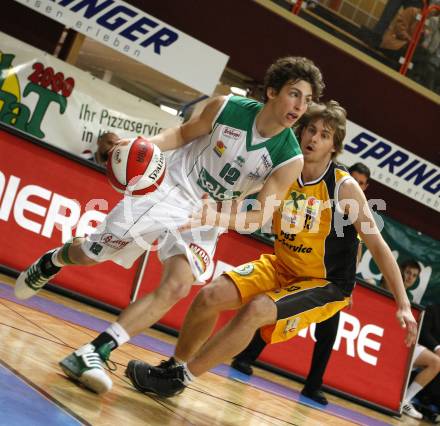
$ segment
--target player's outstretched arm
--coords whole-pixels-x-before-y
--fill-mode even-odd
[[[203,225],[218,226],[235,230],[241,233],[251,233],[256,231],[262,227],[265,223],[270,223],[274,212],[280,205],[289,187],[299,176],[302,170],[304,158],[300,157],[276,170],[272,174],[267,180],[259,192],[255,205],[254,210],[246,211],[242,211],[240,201],[223,202],[221,211],[217,211],[217,205],[206,196],[201,210],[194,213],[186,225],[179,229],[183,230]]]
[[[389,284],[397,305],[397,311],[396,316],[401,326],[407,329],[407,333],[405,341],[408,346],[415,343],[417,335],[417,324],[411,312],[409,299],[406,294],[399,268],[395,260],[389,247],[382,237],[378,229],[364,194],[360,187],[354,180],[350,179],[343,183],[339,192],[340,207],[349,206],[349,219],[353,224],[372,255],[380,270]]]
[[[223,95],[209,100],[200,114],[192,118],[182,125],[168,129],[157,135],[151,138],[149,138],[150,142],[155,143],[162,151],[166,151],[176,149],[194,140],[211,132],[213,122],[218,112],[226,99]]]
[[[250,231],[254,232],[268,222],[270,223],[273,215],[275,211],[280,205],[285,196],[288,189],[300,176],[304,164],[302,156],[279,168],[272,173],[259,192],[257,198],[257,204],[256,209],[245,212],[236,213],[235,217],[231,216],[228,228],[235,229],[240,232],[240,228],[249,229],[255,227],[256,229]]]

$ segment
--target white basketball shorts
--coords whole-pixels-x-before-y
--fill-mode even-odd
[[[144,252],[150,250],[159,250],[159,258],[162,262],[172,256],[182,254],[186,256],[190,265],[196,281],[202,283],[211,277],[214,267],[213,260],[218,238],[225,230],[224,228],[213,228],[205,227],[179,232],[178,227],[187,223],[190,215],[201,207],[201,201],[191,198],[181,185],[176,185],[166,177],[158,189],[154,192],[142,197],[124,197],[108,215],[105,221],[98,227],[94,233],[88,236],[82,245],[82,249],[87,256],[99,262],[110,260],[126,268],[130,268],[138,257]]]

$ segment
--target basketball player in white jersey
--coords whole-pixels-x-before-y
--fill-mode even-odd
[[[159,257],[163,264],[163,274],[158,288],[124,310],[117,321],[90,343],[85,345],[64,359],[60,364],[66,374],[97,393],[104,393],[111,388],[112,382],[103,369],[103,363],[109,359],[110,352],[158,321],[176,302],[187,295],[193,283],[206,281],[213,272],[213,257],[218,237],[227,228],[235,229],[235,223],[261,225],[264,219],[272,217],[274,205],[269,206],[269,200],[281,200],[292,181],[296,180],[302,170],[303,160],[299,145],[291,128],[306,111],[309,104],[320,97],[324,86],[319,69],[308,58],[286,57],[278,60],[270,66],[265,77],[265,104],[237,96],[212,98],[198,116],[179,127],[169,129],[151,139],[162,151],[175,150],[169,158],[165,179],[154,193],[138,198],[126,196],[108,215],[104,223],[90,236],[73,240],[45,254],[20,275],[16,283],[15,294],[20,298],[28,298],[35,294],[66,265],[93,265],[109,259],[128,268],[155,240],[159,240]],[[230,202],[234,213],[224,228],[200,228],[180,232],[181,226],[187,223],[192,212],[199,210],[205,196],[220,203]],[[236,201],[259,190],[260,209],[241,213]]]

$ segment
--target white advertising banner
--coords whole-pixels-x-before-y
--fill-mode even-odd
[[[15,0],[18,2],[72,29],[104,44],[126,55],[207,95],[212,94],[228,61],[228,56],[195,39],[139,9],[121,0],[86,1],[82,0]]]
[[[395,144],[352,122],[348,121],[347,130],[343,153],[338,157],[338,161],[348,165],[361,162],[367,165],[371,170],[371,178],[435,210],[440,213],[440,168],[434,164]]]
[[[90,158],[96,149],[96,140],[104,131],[111,131],[123,137],[133,137],[139,135],[150,137],[156,135],[162,130],[179,124],[180,119],[163,111],[158,107],[127,93],[43,52],[0,32],[0,121],[64,150],[85,158]]]

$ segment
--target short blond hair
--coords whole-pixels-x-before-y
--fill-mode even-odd
[[[343,151],[343,143],[346,133],[346,122],[347,112],[337,101],[331,100],[325,103],[315,103],[308,107],[307,111],[301,118],[296,129],[296,134],[300,137],[303,130],[310,124],[320,119],[323,119],[325,125],[329,127],[334,131],[333,140],[335,151],[332,155],[333,159]]]

